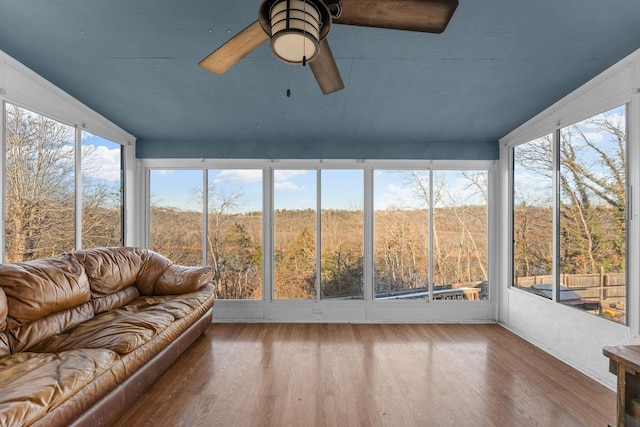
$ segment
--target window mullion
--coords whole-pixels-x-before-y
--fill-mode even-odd
[[[275,249],[274,244],[274,233],[275,224],[274,205],[274,176],[273,167],[268,167],[263,170],[263,254],[262,262],[263,268],[263,291],[262,295],[263,301],[267,301],[271,302],[275,299],[274,272]]]
[[[552,183],[554,194],[552,205],[553,214],[552,221],[553,238],[552,251],[553,266],[552,301],[560,301],[559,292],[561,280],[560,251],[560,210],[561,206],[560,199],[561,194],[560,183],[560,150],[561,138],[560,129],[556,129],[553,135],[553,162],[552,171],[553,169]]]
[[[322,274],[322,258],[321,260],[322,252],[322,205],[321,200],[322,194],[321,185],[322,169],[317,167],[316,174],[316,233],[316,281],[315,285],[316,287],[316,302],[320,302],[321,298],[322,286],[321,282]]]
[[[374,244],[374,227],[373,220],[374,216],[373,195],[373,168],[365,168],[364,183],[364,246],[364,297],[366,301],[372,301],[374,298],[374,285],[373,281],[374,275],[374,266],[373,262],[374,252],[373,248]]]
[[[74,158],[75,180],[75,225],[74,223],[75,231],[75,249],[82,249],[82,225],[83,211],[82,188],[82,131],[77,125],[75,128],[74,140],[75,154]]]
[[[434,209],[433,184],[433,170],[429,168],[429,200],[428,207],[429,211],[428,216],[428,253],[428,289],[429,295],[428,302],[433,302],[434,282],[433,278],[434,276],[433,260],[434,236],[434,218],[433,213]]]
[[[206,266],[208,263],[208,247],[207,243],[208,239],[208,206],[209,192],[208,171],[205,167],[203,170],[203,184],[202,197],[203,211],[202,209],[203,220],[202,237],[203,235],[202,244],[202,265]]]
[[[0,207],[1,211],[0,216],[1,220],[0,229],[1,236],[0,241],[1,245],[0,250],[0,262],[6,262],[6,194],[7,190],[6,179],[7,168],[6,170],[7,156],[6,129],[6,102],[0,102],[0,147],[2,147],[2,153],[3,157],[0,163],[0,187],[2,191],[0,195]]]

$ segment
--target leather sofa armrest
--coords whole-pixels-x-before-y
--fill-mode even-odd
[[[173,295],[194,292],[198,290],[211,282],[213,278],[212,268],[208,267],[189,267],[177,265],[171,265],[164,271],[155,284],[154,294],[159,295]]]

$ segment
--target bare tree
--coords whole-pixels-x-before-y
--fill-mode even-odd
[[[208,218],[209,226],[207,239],[208,253],[214,273],[214,279],[219,289],[222,285],[223,277],[223,270],[222,266],[225,249],[223,246],[225,223],[230,213],[237,209],[244,195],[239,191],[233,191],[228,193],[211,184],[208,191]]]
[[[7,232],[6,257],[7,262],[18,262],[52,255],[74,248],[74,223],[68,219],[74,218],[74,164],[73,143],[74,131],[71,127],[12,105],[6,105],[6,178],[7,182],[6,197],[6,228]]]
[[[122,202],[123,192],[122,183],[119,179],[116,184],[108,184],[103,180],[95,178],[98,173],[99,164],[96,160],[96,145],[82,145],[82,244],[84,248],[108,246],[122,246]]]
[[[614,270],[624,270],[625,248],[625,230],[626,142],[624,115],[604,113],[562,129],[560,133],[559,155],[560,217],[560,254],[563,273],[596,273],[603,264]],[[547,201],[535,202],[530,195],[525,195],[527,202],[514,206],[514,219],[521,222],[514,222],[514,230],[522,234],[514,236],[519,247],[515,247],[515,265],[527,265],[526,271],[531,272],[534,264],[545,265],[550,263],[541,259],[534,263],[517,257],[530,256],[535,233],[542,229],[549,230],[549,215],[545,215],[542,210],[551,211],[551,204]],[[527,143],[525,149],[518,151],[517,166],[545,179],[550,183],[553,177],[553,137],[549,135]],[[523,220],[528,221],[526,228],[527,236],[523,234]],[[550,199],[554,191],[549,187],[546,191]],[[544,257],[548,258],[551,251],[547,249]],[[551,234],[548,230],[546,239],[551,240]]]

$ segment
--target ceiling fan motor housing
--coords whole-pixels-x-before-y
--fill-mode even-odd
[[[270,35],[270,47],[275,56],[286,62],[296,64],[305,64],[314,60],[319,55],[319,43],[325,37],[329,30],[331,22],[331,17],[328,7],[320,0],[265,0],[260,7],[259,20],[266,33]]]

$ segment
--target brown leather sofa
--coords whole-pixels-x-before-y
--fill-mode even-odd
[[[165,257],[145,249],[121,247],[92,249],[67,253],[60,256],[21,263],[0,265],[0,426],[50,426],[83,425],[94,427],[109,424],[157,379],[211,324],[214,295],[210,268],[177,266]]]

